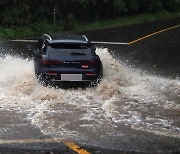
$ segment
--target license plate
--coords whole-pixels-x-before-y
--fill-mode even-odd
[[[82,81],[82,74],[61,74],[61,81]]]

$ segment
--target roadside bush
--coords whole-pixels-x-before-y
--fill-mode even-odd
[[[36,1],[28,0],[14,0],[16,1],[8,0],[0,0],[0,26],[4,27],[9,28],[13,26],[17,26],[25,27],[33,23],[33,24],[37,22],[43,24],[48,31],[51,29],[47,23],[53,23],[54,13],[54,9],[56,10],[55,15],[56,19],[56,23],[63,21],[64,23],[65,29],[70,30],[76,28],[76,23],[83,22],[93,22],[116,18],[126,15],[133,15],[137,13],[139,14],[148,13],[153,13],[158,12],[164,10],[176,11],[180,11],[180,0],[40,0]],[[36,27],[42,26],[41,24]],[[43,31],[39,29],[39,32]]]
[[[31,29],[33,30],[33,36],[39,36],[45,33],[52,34],[52,33],[61,32],[64,30],[63,25],[58,25],[57,23],[57,25],[46,23],[48,22],[44,21],[42,22],[36,23],[31,25],[30,28]]]
[[[73,31],[77,30],[78,25],[82,24],[91,23],[96,23],[97,27],[101,21],[108,21],[112,19],[117,19],[126,16],[133,16],[139,14],[149,14],[163,12],[179,13],[180,9],[180,0],[59,0],[40,0],[36,1],[26,0],[13,1],[9,0],[0,0],[0,26],[2,27],[0,33],[0,37],[4,39],[14,38],[18,38],[38,36],[44,33],[58,33],[64,31]],[[56,26],[52,23],[55,16]],[[56,10],[55,15],[54,14],[54,9]]]
[[[163,0],[139,0],[139,3],[141,7],[140,8],[141,13],[142,12],[149,13],[154,13],[162,10],[163,8]]]
[[[8,28],[0,27],[1,31],[0,32],[0,38],[1,40],[18,39],[26,38],[26,39],[35,37],[40,36],[45,33],[51,34],[56,33],[60,33],[64,30],[62,25],[52,25],[45,23],[44,23],[40,22],[42,23],[38,23],[31,25],[33,26],[25,27],[16,27]]]
[[[133,15],[137,13],[138,13],[140,7],[139,2],[138,0],[125,0],[126,10],[127,14]]]
[[[50,25],[45,21],[41,21],[43,22],[36,23],[31,26],[31,27],[33,30],[35,34],[36,35],[40,35],[44,33],[48,33],[51,32],[52,28],[51,29],[51,25]]]
[[[13,39],[17,36],[15,36],[15,31],[13,29],[7,28],[2,28],[0,32],[0,37],[1,35],[3,40],[8,39]]]
[[[28,38],[26,37],[31,38],[35,36],[35,35],[33,30],[29,27],[25,27],[21,28],[16,28],[15,31],[16,38],[20,38],[18,39],[24,38]]]
[[[164,8],[171,11],[180,11],[180,0],[163,0]]]
[[[72,14],[68,14],[65,20],[64,19],[64,23],[63,27],[64,25],[64,30],[69,31],[70,30],[71,31],[76,29],[77,22],[76,21],[76,20]]]
[[[101,10],[98,11],[102,11],[102,15],[100,16],[105,16],[107,18],[113,18],[124,15],[124,14],[126,11],[125,4],[124,0],[105,0],[103,4],[101,5]],[[105,8],[105,10],[103,9],[102,8]]]

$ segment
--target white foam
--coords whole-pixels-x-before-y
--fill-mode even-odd
[[[107,49],[99,49],[96,51],[103,63],[104,69],[104,78],[97,87],[84,89],[68,89],[68,90],[45,87],[38,83],[34,74],[33,62],[28,60],[10,56],[7,56],[3,59],[0,58],[0,86],[0,109],[7,110],[13,110],[19,112],[23,112],[27,114],[27,118],[31,120],[32,124],[40,128],[43,133],[46,134],[57,137],[68,137],[70,138],[74,136],[85,139],[90,138],[92,134],[96,134],[97,129],[101,130],[102,135],[114,129],[120,124],[128,125],[134,129],[151,132],[156,134],[176,137],[180,137],[178,122],[177,118],[180,118],[172,115],[173,112],[179,112],[180,106],[180,81],[151,76],[144,74],[137,70],[133,70],[122,64],[113,58],[109,53]],[[119,136],[122,136],[122,132],[119,132]],[[113,135],[110,132],[109,135]]]

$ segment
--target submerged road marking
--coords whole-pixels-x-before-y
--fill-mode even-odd
[[[30,143],[28,144],[37,143],[55,143],[59,142],[59,143],[61,142],[62,143],[75,152],[81,154],[91,154],[91,153],[75,144],[75,143],[67,141],[64,141],[60,139],[56,138],[49,138],[45,139],[22,139],[6,140],[0,139],[0,144],[26,144]]]
[[[82,148],[71,142],[64,142],[65,145],[74,151],[80,154],[89,154],[91,153],[86,150]]]
[[[130,42],[128,42],[128,45],[130,45],[142,40],[148,38],[152,36],[166,31],[180,27],[180,25],[176,25],[176,26],[171,27],[158,31],[147,35],[143,37],[142,37]]]

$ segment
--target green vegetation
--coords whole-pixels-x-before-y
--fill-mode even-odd
[[[134,16],[131,16],[123,17],[115,19],[109,20],[98,22],[85,24],[81,24],[76,27],[76,31],[79,32],[95,30],[102,29],[118,27],[122,26],[126,26],[130,25],[143,23],[152,21],[156,21],[166,19],[180,17],[180,12],[171,13],[165,12],[158,12],[160,13],[152,14],[142,14]]]
[[[36,1],[28,0],[0,0],[0,38],[1,40],[26,38],[30,38],[38,36],[44,33],[52,33],[75,32],[80,32],[90,30],[114,27],[133,24],[141,23],[154,20],[159,20],[161,19],[179,17],[180,15],[180,0],[60,0],[40,0]]]

